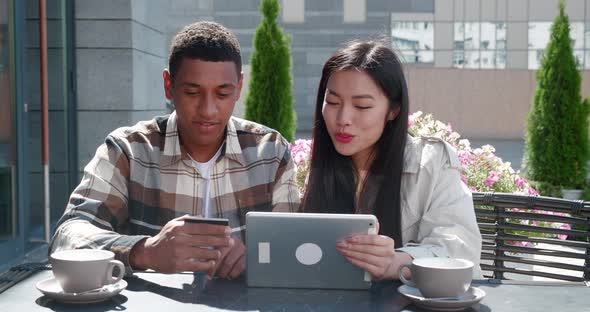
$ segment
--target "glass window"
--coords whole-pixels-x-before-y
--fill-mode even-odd
[[[537,49],[535,50],[541,49],[545,49],[548,43],[549,43],[551,27],[552,22],[529,22],[528,39],[528,46],[530,50]]]
[[[584,67],[584,50],[574,50],[573,52],[579,69],[583,69]]]
[[[506,50],[506,24],[504,23],[496,23],[496,48],[499,50]]]
[[[545,50],[550,40],[552,22],[531,22],[529,25],[529,41],[528,45],[529,49],[529,55],[528,59],[529,69],[537,69],[540,67]],[[584,55],[584,49],[586,39],[589,36],[587,26],[583,23],[570,23],[570,39],[571,45],[574,50],[573,52],[579,67],[581,69],[585,68]]]
[[[586,50],[585,53],[585,67],[583,68],[587,69],[590,69],[590,50]]]
[[[506,28],[504,23],[487,22],[481,23],[461,23],[454,24],[454,55],[453,66],[459,68],[480,68],[484,69],[505,68],[506,48]]]
[[[70,169],[72,165],[67,152],[71,143],[68,136],[68,129],[71,125],[68,115],[67,80],[67,31],[73,31],[66,28],[66,1],[47,1],[47,37],[48,95],[50,138],[49,152],[50,166],[50,193],[51,221],[52,225],[58,220],[62,213],[71,191]],[[42,152],[41,133],[41,128],[40,77],[40,52],[38,42],[39,17],[35,9],[38,5],[38,1],[26,0],[24,6],[26,30],[23,35],[24,45],[23,63],[24,69],[23,77],[24,101],[29,104],[29,108],[27,124],[29,137],[26,156],[30,165],[27,169],[28,179],[29,202],[28,227],[28,248],[33,248],[38,240],[43,238],[44,231],[43,172],[41,156]]]
[[[432,22],[425,21],[421,22],[414,21],[410,22],[401,21],[392,22],[392,42],[394,49],[400,51],[406,63],[434,63],[434,55],[433,51],[434,45],[434,26]]]
[[[496,56],[496,52],[494,51],[481,51],[480,54],[480,65],[482,69],[491,69],[495,68]]]
[[[402,58],[404,62],[410,64],[429,63],[433,63],[434,59],[434,56],[433,51],[422,51],[416,50],[418,51],[401,50]]]
[[[571,23],[570,28],[570,33],[572,48],[575,49],[584,49],[584,23]]]
[[[16,160],[14,156],[15,144],[13,126],[14,116],[13,111],[11,85],[11,67],[10,65],[11,49],[9,45],[8,8],[8,0],[0,0],[0,242],[15,238],[17,231],[17,213],[14,201],[14,185]]]
[[[480,46],[482,50],[494,50],[496,47],[496,24],[494,23],[482,23],[481,26],[481,41]]]
[[[455,50],[453,53],[453,66],[457,68],[463,68],[464,66],[465,61],[464,50]]]
[[[464,41],[464,45],[466,50],[471,49],[479,49],[480,43],[479,45],[480,37],[480,23],[465,23]]]
[[[539,69],[540,65],[541,65],[542,59],[544,52],[544,50],[529,50],[528,55],[528,68],[534,70]]]
[[[463,23],[455,23],[454,26],[454,43],[455,49],[464,49],[465,28]]]
[[[478,50],[465,50],[465,64],[464,68],[479,68],[480,66],[480,55]]]
[[[506,67],[506,62],[507,54],[506,50],[498,50],[495,56],[496,56],[496,62],[495,64],[496,68],[501,69],[507,68]]]
[[[585,26],[584,34],[585,40],[585,47],[586,49],[590,49],[590,23],[586,23]]]

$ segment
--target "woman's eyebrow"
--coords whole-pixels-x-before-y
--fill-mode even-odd
[[[375,99],[372,95],[368,94],[358,94],[360,95],[356,95],[352,96],[352,99],[370,99],[375,100]],[[328,89],[327,88],[328,93],[338,97],[342,97],[338,93],[332,90]]]
[[[327,88],[328,93],[337,97],[341,97],[338,93],[332,90],[328,89]]]
[[[360,95],[355,95],[351,97],[354,99],[371,99],[375,100],[375,99],[372,95],[368,94],[362,94]]]

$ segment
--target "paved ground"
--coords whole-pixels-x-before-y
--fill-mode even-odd
[[[522,159],[524,151],[524,140],[520,139],[513,140],[495,139],[473,139],[475,140],[470,140],[472,148],[480,147],[487,144],[494,146],[496,150],[496,154],[505,161],[511,162],[513,169],[518,170],[521,168]]]

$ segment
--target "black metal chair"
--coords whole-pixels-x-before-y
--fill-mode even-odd
[[[495,279],[508,279],[505,274],[536,276],[554,279],[577,282],[590,280],[590,202],[568,200],[556,198],[513,194],[473,192],[473,199],[478,223],[483,239],[481,261],[481,267],[485,277]],[[565,223],[572,226],[571,230],[521,224],[521,220],[530,220]],[[584,241],[560,240],[556,238],[536,237],[530,233],[564,234],[570,237],[580,238]],[[566,275],[558,272],[547,272],[546,268],[562,269],[569,270]],[[568,263],[567,259],[584,259],[584,265]],[[526,242],[537,244],[536,246],[518,246],[513,242]],[[538,212],[549,212],[566,213],[570,216],[558,216]],[[575,251],[568,251],[558,250],[558,246],[573,247]],[[581,225],[582,230],[573,228],[574,224]]]

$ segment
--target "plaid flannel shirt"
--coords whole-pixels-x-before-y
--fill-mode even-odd
[[[155,235],[171,219],[187,214],[200,216],[203,205],[203,189],[205,181],[195,168],[179,140],[176,113],[137,123],[134,127],[119,128],[108,135],[104,143],[98,148],[95,156],[85,168],[81,183],[73,192],[50,246],[50,253],[64,249],[90,248],[111,250],[126,265],[128,274],[132,272],[129,263],[129,254],[132,247],[146,237]],[[255,123],[232,117],[227,125],[224,147],[211,172],[210,194],[212,209],[218,217],[229,218],[231,228],[244,226],[247,211],[299,211],[299,194],[295,181],[295,171],[288,142],[276,131]]]

